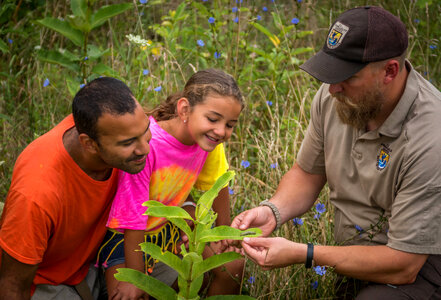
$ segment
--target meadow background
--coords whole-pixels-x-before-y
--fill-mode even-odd
[[[408,56],[414,67],[437,87],[441,88],[441,0],[342,1],[316,0],[211,0],[179,1],[175,0],[93,1],[91,7],[94,13],[105,5],[131,3],[130,8],[102,22],[79,40],[77,35],[66,32],[62,34],[42,25],[47,17],[57,18],[61,22],[70,22],[81,29],[81,18],[69,18],[73,14],[70,1],[18,0],[2,0],[0,9],[0,211],[9,187],[14,163],[21,151],[33,140],[46,132],[70,113],[73,96],[85,82],[102,75],[117,77],[126,82],[143,105],[153,107],[172,93],[178,91],[195,71],[210,67],[223,69],[235,77],[246,99],[246,106],[231,139],[226,145],[230,166],[237,174],[230,190],[232,215],[253,207],[273,194],[281,177],[293,164],[308,124],[310,103],[320,83],[299,69],[300,65],[322,47],[329,27],[334,19],[346,9],[361,5],[379,5],[399,16],[406,25],[409,33],[409,45]],[[242,293],[261,299],[333,299],[335,275],[330,269],[305,270],[302,265],[271,271],[262,271],[248,261],[242,287]],[[312,211],[287,223],[275,234],[296,241],[333,245],[333,212],[328,200],[328,191],[324,189]]]

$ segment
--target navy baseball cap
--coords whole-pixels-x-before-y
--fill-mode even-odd
[[[341,82],[347,79],[357,73],[369,63],[383,60],[399,56],[405,52],[408,46],[408,35],[405,26],[400,19],[384,9],[380,7],[372,6],[365,6],[351,9],[340,15],[331,27],[324,45],[322,49],[312,57],[299,67],[320,81],[331,84]]]

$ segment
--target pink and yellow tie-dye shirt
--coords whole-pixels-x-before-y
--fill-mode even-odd
[[[147,208],[141,204],[148,200],[156,200],[168,206],[181,206],[186,199],[194,185],[198,188],[205,190],[210,188],[221,175],[228,169],[223,144],[218,145],[213,152],[209,153],[203,150],[196,144],[189,146],[183,144],[160,127],[154,119],[150,117],[150,127],[152,138],[149,144],[150,148],[145,167],[140,173],[132,174],[120,171],[117,191],[110,212],[107,227],[121,231],[125,229],[155,231],[165,224],[166,220],[162,218],[150,217],[143,215]]]

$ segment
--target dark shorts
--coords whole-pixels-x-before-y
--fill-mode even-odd
[[[124,234],[114,231],[108,230],[105,236],[98,254],[97,263],[106,269],[108,268],[125,262],[124,245]],[[177,227],[170,223],[167,223],[160,232],[153,234],[145,234],[145,241],[153,243],[165,250],[176,252],[176,245],[180,238],[179,231]],[[146,266],[146,271],[151,272],[156,261],[149,255],[144,252],[144,259]]]

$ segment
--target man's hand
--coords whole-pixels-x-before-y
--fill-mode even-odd
[[[268,236],[272,233],[276,226],[276,219],[270,207],[264,206],[260,206],[244,212],[235,217],[230,227],[241,229],[239,230],[245,230],[251,227],[257,227],[261,229],[263,236]]]
[[[303,263],[306,259],[307,245],[295,243],[280,237],[272,238],[262,238],[259,237],[255,238],[245,238],[242,244],[244,250],[250,259],[260,266],[265,270],[284,267],[298,263]]]
[[[115,290],[115,294],[109,299],[114,300],[147,300],[149,299],[149,295],[132,284],[127,282],[119,282]]]

